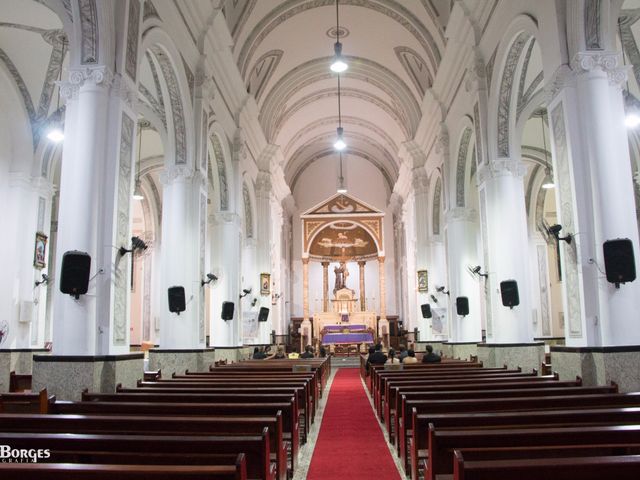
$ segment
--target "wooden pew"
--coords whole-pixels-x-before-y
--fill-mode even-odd
[[[46,389],[42,389],[39,393],[6,393],[0,394],[0,413],[22,412],[41,413],[47,413],[50,403],[55,401],[55,396],[48,396]]]
[[[457,451],[453,480],[512,480],[516,474],[519,480],[560,479],[600,480],[604,479],[629,480],[637,480],[640,469],[640,455],[580,457],[558,458],[542,458],[511,460],[465,461],[463,454]]]
[[[604,425],[640,424],[640,406],[629,408],[569,409],[530,411],[509,411],[435,414],[417,414],[414,409],[412,416],[412,426],[413,436],[409,444],[411,476],[414,480],[418,478],[421,461],[428,457],[428,432],[430,423],[435,429],[450,428],[481,428],[532,427],[545,426]]]
[[[30,391],[32,384],[32,376],[29,374],[18,374],[14,371],[10,371],[10,383],[9,392],[15,393],[19,392]]]
[[[190,436],[132,435],[74,434],[46,433],[10,433],[0,432],[0,443],[8,445],[16,449],[50,449],[51,453],[50,461],[55,462],[57,452],[71,451],[76,452],[86,452],[105,451],[110,452],[165,453],[173,455],[181,453],[189,454],[198,453],[206,454],[211,452],[231,454],[244,453],[246,458],[247,477],[268,480],[274,480],[276,473],[275,464],[271,463],[270,456],[268,428],[265,427],[261,435],[223,436]]]
[[[478,429],[438,429],[429,425],[429,451],[427,461],[426,480],[435,480],[437,475],[453,473],[453,464],[452,457],[454,449],[485,447],[526,447],[564,445],[616,444],[620,445],[637,444],[640,437],[640,425],[606,426],[587,426],[558,428],[554,427],[532,428]],[[517,474],[518,480],[522,478]]]
[[[237,416],[211,417],[169,417],[165,416],[153,417],[146,416],[86,415],[51,415],[29,414],[0,414],[0,432],[67,433],[133,434],[172,435],[260,435],[265,427],[269,428],[270,450],[276,459],[278,479],[285,480],[287,475],[287,451],[283,436],[282,413],[278,412],[275,416],[259,416],[245,417]]]
[[[398,434],[396,439],[403,465],[407,466],[408,457],[407,452],[407,438],[414,432],[407,432],[408,428],[402,416],[405,412],[413,412],[414,407],[418,413],[430,413],[475,412],[509,410],[532,410],[550,408],[584,408],[606,406],[640,406],[640,394],[629,393],[623,394],[607,393],[581,394],[577,391],[571,392],[574,394],[561,395],[556,392],[545,392],[547,395],[531,394],[536,391],[532,389],[525,392],[520,392],[520,396],[509,397],[502,394],[492,397],[477,396],[466,398],[458,398],[406,399],[404,394],[399,411],[401,412],[397,427]],[[407,421],[411,420],[410,416]]]
[[[508,378],[487,380],[480,382],[475,379],[467,379],[432,382],[428,382],[417,385],[399,385],[389,384],[388,401],[384,401],[384,417],[385,425],[389,433],[389,439],[394,442],[393,429],[397,423],[391,420],[395,420],[396,408],[403,393],[426,392],[435,392],[449,389],[462,390],[513,389],[526,390],[534,388],[558,388],[577,387],[581,386],[581,380],[560,382],[553,377],[526,377],[528,378],[516,379]]]
[[[288,402],[278,403],[271,402],[267,403],[258,402],[252,403],[168,403],[142,402],[103,402],[99,401],[83,402],[57,401],[51,404],[50,414],[82,414],[105,415],[140,415],[156,417],[167,416],[195,416],[199,417],[208,416],[267,416],[276,415],[278,411],[282,412],[283,429],[285,440],[291,441],[291,453],[292,469],[297,469],[299,446],[299,427],[294,407],[294,398]]]
[[[243,455],[239,455],[238,463],[227,465],[197,465],[127,465],[50,463],[0,463],[0,477],[7,480],[115,480],[146,480],[152,478],[156,480],[246,480],[246,468]]]

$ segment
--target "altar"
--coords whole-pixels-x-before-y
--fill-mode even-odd
[[[320,333],[320,341],[323,345],[344,344],[374,344],[374,330],[363,324],[343,325],[327,325]]]

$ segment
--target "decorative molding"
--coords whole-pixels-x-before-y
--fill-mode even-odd
[[[463,207],[457,207],[447,211],[446,216],[446,221],[449,225],[449,223],[462,221],[476,223],[474,222],[478,222],[479,218],[478,212],[475,209]]]
[[[145,0],[144,2],[143,15],[143,20],[146,21],[151,18],[156,18],[161,21],[161,19],[156,9],[151,0]]]
[[[474,48],[474,55],[471,66],[466,70],[465,89],[468,92],[474,92],[486,88],[487,71],[482,56],[477,48]]]
[[[247,79],[247,89],[248,93],[253,94],[258,103],[266,85],[275,71],[285,51],[277,49],[268,51],[257,60]]]
[[[94,67],[85,67],[70,69],[68,77],[68,81],[59,81],[60,95],[67,100],[71,100],[76,99],[79,91],[84,85],[97,86],[101,86],[107,88],[111,86],[114,79],[114,74],[107,66],[96,66]]]
[[[113,82],[111,87],[111,91],[117,95],[132,111],[135,111],[137,106],[138,96],[128,80],[120,74],[115,74]]]
[[[601,0],[586,0],[584,7],[584,31],[586,48],[589,50],[599,50],[603,49],[601,35]]]
[[[432,231],[433,235],[440,235],[441,208],[442,196],[442,181],[440,177],[437,178],[434,193],[432,205]]]
[[[231,224],[239,228],[241,224],[241,219],[239,215],[235,213],[229,212],[220,212],[213,214],[209,215],[208,219],[210,224],[216,226]]]
[[[574,85],[576,76],[576,72],[566,64],[563,64],[558,67],[549,80],[545,89],[547,104],[551,103],[560,92],[565,88]]]
[[[441,130],[436,139],[435,151],[439,155],[443,155],[447,160],[449,155],[449,134],[445,124],[441,124]]]
[[[464,207],[465,203],[465,194],[466,170],[469,146],[470,144],[471,136],[473,132],[471,128],[467,127],[464,131],[460,143],[458,153],[456,173],[456,207]]]
[[[125,70],[129,76],[134,82],[136,81],[137,67],[138,50],[140,23],[140,0],[130,0],[129,7],[128,17],[126,54],[125,61]]]
[[[253,220],[253,211],[252,206],[251,199],[248,187],[246,181],[243,186],[242,194],[243,192],[244,216],[245,238],[249,239],[254,237]]]
[[[194,177],[195,172],[192,168],[186,165],[168,165],[164,169],[160,174],[160,179],[163,185],[169,185],[175,182],[184,182],[192,180]]]
[[[122,111],[117,190],[117,220],[116,245],[121,246],[129,244],[132,167],[134,128],[134,120]],[[127,298],[130,270],[129,266],[130,258],[121,256],[116,261],[114,273],[113,338],[113,344],[117,346],[126,344],[128,319]]]
[[[81,38],[81,43],[80,47],[81,53],[81,64],[97,64],[99,61],[99,48],[98,44],[99,34],[97,13],[96,0],[78,0],[80,22]]]
[[[399,61],[412,81],[421,98],[425,95],[427,89],[431,88],[433,81],[433,76],[426,63],[417,52],[410,48],[405,46],[399,46],[394,48],[394,51]]]
[[[423,194],[428,192],[429,182],[429,178],[426,171],[423,167],[412,168],[412,185],[415,194]]]
[[[225,160],[221,143],[217,135],[213,134],[210,138],[216,163],[220,190],[220,210],[229,210],[229,192]]]

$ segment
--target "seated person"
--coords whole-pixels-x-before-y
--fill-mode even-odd
[[[279,345],[275,353],[267,358],[270,359],[286,359],[287,357],[286,353],[285,352],[284,346],[280,345]]]
[[[437,363],[441,362],[441,357],[433,352],[433,348],[430,344],[426,346],[426,351],[427,353],[423,356],[422,361],[422,363]]]
[[[396,357],[395,350],[391,348],[388,352],[388,358],[386,362],[385,361],[385,365],[390,364],[400,364],[401,362],[398,357],[397,359]]]
[[[254,350],[253,354],[252,359],[257,360],[261,360],[267,358],[267,355],[262,351],[260,347],[256,346],[255,348],[254,346]]]
[[[416,357],[415,356],[415,352],[413,349],[409,349],[408,351],[407,349],[407,355],[402,361],[403,364],[419,363]]]
[[[384,365],[388,357],[382,352],[382,345],[379,343],[374,346],[374,353],[369,355],[367,362],[367,364],[380,365]]]
[[[408,353],[408,352],[405,345],[404,344],[400,344],[399,347],[399,353],[398,358],[400,361],[401,363],[407,357]]]
[[[305,348],[305,352],[300,355],[300,358],[307,359],[314,358],[314,353],[313,346],[309,345],[308,344]]]
[[[324,346],[321,345],[319,349],[319,355],[321,358],[325,358],[327,356],[327,352]]]

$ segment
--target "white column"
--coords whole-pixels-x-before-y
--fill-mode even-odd
[[[199,193],[200,175],[187,167],[174,165],[165,168],[161,176],[163,183],[162,246],[161,291],[166,296],[169,287],[180,286],[185,288],[186,310],[179,314],[169,312],[167,295],[167,302],[160,312],[160,331],[159,346],[164,349],[184,349],[203,348],[205,339],[200,336],[199,311],[198,304],[201,291],[199,260]]]
[[[257,241],[256,252],[256,263],[258,275],[262,273],[269,273],[275,280],[274,273],[271,268],[272,263],[271,260],[272,236],[271,227],[272,223],[271,208],[271,195],[272,189],[271,180],[269,172],[263,171],[259,171],[255,188],[256,200]],[[267,322],[260,322],[259,326],[260,330],[260,343],[270,343],[270,335],[275,323],[271,302],[271,294],[262,295],[260,292],[261,285],[258,285],[258,291],[255,292],[255,298],[258,298],[258,308],[265,307],[271,309]]]
[[[415,253],[415,272],[407,272],[417,280],[417,271],[427,270],[429,276],[432,274],[429,259],[428,222],[429,209],[428,188],[429,183],[425,169],[421,166],[413,170],[414,213]],[[416,309],[414,313],[417,320],[414,326],[418,326],[420,334],[420,339],[424,339],[431,338],[430,320],[422,317],[421,308],[421,304],[431,303],[427,292],[420,292],[416,287]]]
[[[212,225],[212,238],[210,244],[213,252],[212,257],[213,272],[219,277],[211,292],[210,317],[211,346],[238,346],[242,344],[239,302],[240,284],[240,247],[241,241],[240,224],[240,217],[233,213],[221,212],[210,216],[209,220]],[[224,321],[221,317],[222,305],[224,301],[233,302],[235,306],[233,319]]]
[[[493,324],[493,337],[486,339],[491,343],[522,343],[532,341],[533,335],[530,294],[531,290],[529,270],[527,220],[523,180],[525,169],[520,161],[504,158],[481,167],[478,173],[480,188],[486,192],[489,263],[489,276],[485,281],[490,282],[490,287],[493,291],[491,308]],[[503,280],[515,280],[518,286],[520,305],[511,309],[503,306],[499,289]]]
[[[60,188],[60,206],[58,220],[57,270],[55,276],[53,334],[53,352],[58,355],[90,355],[104,353],[97,351],[98,318],[97,298],[108,293],[108,286],[94,278],[89,284],[89,292],[78,299],[61,293],[59,289],[63,252],[77,250],[88,253],[91,257],[91,278],[111,272],[111,265],[102,265],[99,258],[98,231],[100,219],[99,198],[104,189],[102,167],[106,162],[110,73],[104,68],[82,70],[70,73],[70,83],[63,88],[63,94],[68,97],[65,121],[65,141],[63,149]]]
[[[284,255],[283,234],[283,212],[282,207],[279,202],[272,198],[271,218],[272,226],[271,231],[273,248],[271,258],[272,285],[271,298],[271,309],[272,327],[278,336],[287,334],[288,323],[285,319],[285,302],[288,297],[287,292],[289,291],[286,276],[287,267],[286,262],[286,255]]]
[[[573,62],[573,70],[578,72],[577,83],[577,99],[586,155],[591,173],[592,202],[595,244],[593,249],[597,264],[604,271],[603,243],[608,240],[620,238],[630,238],[634,247],[636,271],[640,273],[640,255],[631,168],[629,157],[627,133],[624,124],[624,111],[620,89],[626,73],[619,69],[619,55],[611,52],[578,53]],[[599,311],[596,321],[600,326],[601,345],[621,345],[640,344],[640,331],[637,327],[636,314],[640,309],[640,280],[623,285],[618,289],[606,281],[605,275],[597,276]]]
[[[468,266],[478,266],[477,252],[478,236],[478,216],[476,210],[460,207],[447,211],[447,233],[449,264],[450,317],[451,323],[450,341],[459,342],[481,341],[481,328],[480,283],[485,280],[469,273]],[[469,315],[464,317],[457,315],[456,306],[456,297],[467,297],[469,301]]]

